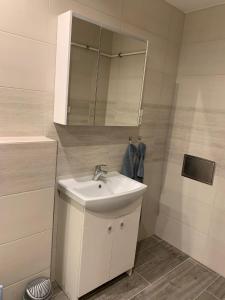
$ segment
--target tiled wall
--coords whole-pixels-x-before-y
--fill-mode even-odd
[[[23,294],[26,284],[32,279],[43,275],[50,276],[52,237],[54,197],[55,171],[56,161],[56,142],[51,139],[33,137],[33,141],[29,138],[7,138],[9,139],[0,138],[0,200],[0,282],[4,287],[4,300],[17,300],[22,299]]]
[[[184,15],[173,7],[161,0],[34,0],[22,0],[18,1],[10,0],[1,0],[0,5],[0,46],[1,50],[0,65],[0,136],[21,135],[45,135],[59,140],[58,168],[57,175],[78,175],[92,172],[95,164],[102,163],[109,165],[109,170],[119,170],[124,152],[130,135],[136,136],[140,134],[147,145],[146,168],[146,176],[145,181],[150,187],[145,197],[141,229],[142,237],[153,233],[160,190],[162,169],[170,108],[173,96],[180,42],[183,28]],[[144,115],[143,124],[140,129],[130,128],[119,128],[65,127],[53,125],[53,103],[54,83],[57,15],[70,9],[74,10],[99,21],[130,31],[135,34],[145,36],[150,42],[150,47],[144,94]]]
[[[184,33],[177,82],[177,91],[171,121],[171,130],[169,135],[168,156],[165,179],[161,197],[160,214],[157,225],[157,233],[164,238],[200,261],[225,276],[225,237],[224,233],[225,223],[225,137],[225,57],[224,53],[225,47],[225,5],[223,5],[187,14],[185,22]],[[184,152],[216,161],[215,185],[211,186],[181,177],[182,161]]]

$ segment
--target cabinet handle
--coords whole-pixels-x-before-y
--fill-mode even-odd
[[[109,234],[112,230],[112,226],[109,226],[108,229]]]
[[[124,227],[124,222],[121,222],[120,226],[122,230]]]

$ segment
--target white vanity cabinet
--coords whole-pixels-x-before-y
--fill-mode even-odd
[[[133,268],[134,264],[142,199],[140,199],[127,207],[120,210],[108,213],[96,213],[89,211],[82,207],[74,201],[61,194],[59,199],[58,216],[57,253],[56,279],[70,300],[75,300],[117,276]]]

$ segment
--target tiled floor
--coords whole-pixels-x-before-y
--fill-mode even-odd
[[[138,244],[135,268],[132,276],[123,275],[100,288],[96,290],[92,293],[79,299],[82,300],[225,300],[225,279],[194,260],[159,238],[155,236],[143,241]],[[55,300],[68,300],[62,292],[56,296]]]

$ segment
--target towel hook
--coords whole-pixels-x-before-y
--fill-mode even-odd
[[[132,141],[132,136],[129,136],[129,142],[131,145]]]

